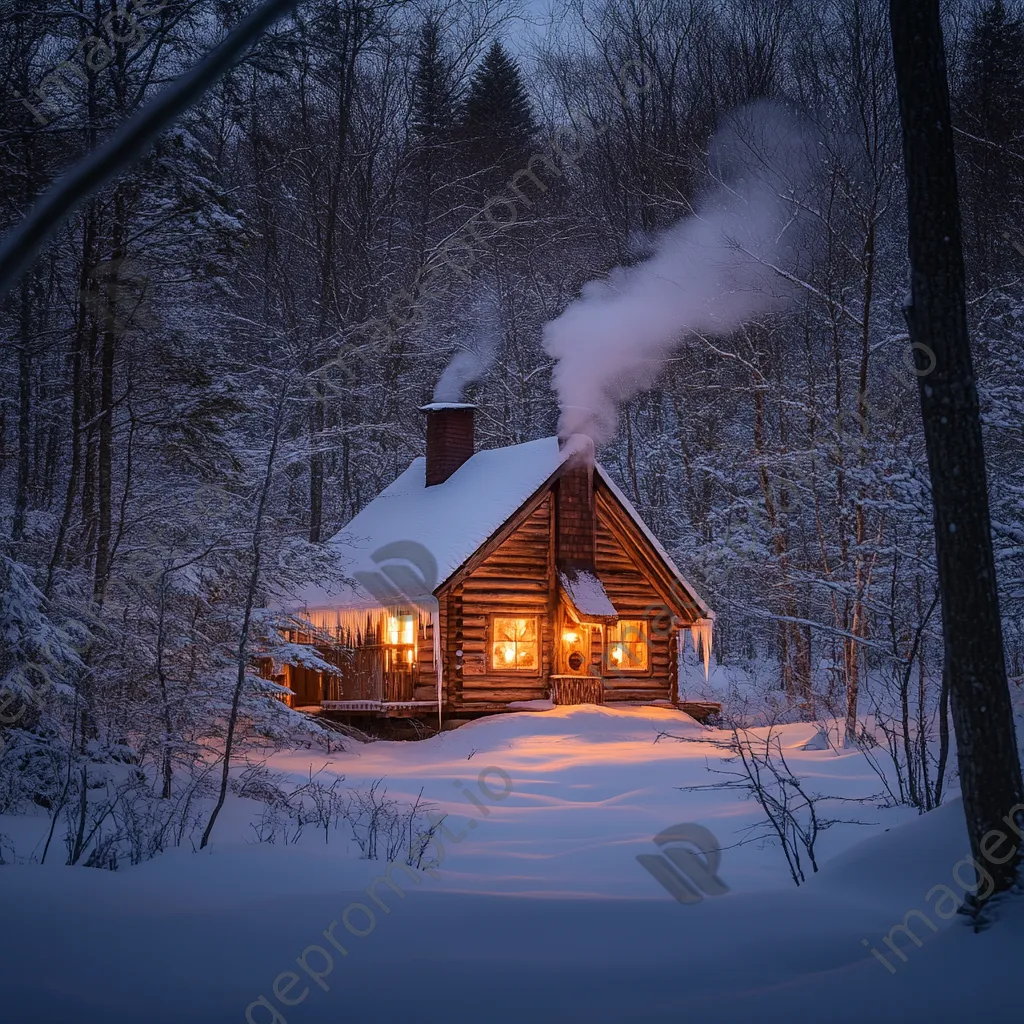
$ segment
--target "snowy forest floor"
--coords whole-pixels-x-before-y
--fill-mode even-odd
[[[448,814],[437,870],[394,874],[403,895],[378,884],[375,903],[364,891],[385,864],[365,859],[344,832],[307,828],[295,843],[257,843],[254,824],[265,820],[265,803],[232,796],[206,851],[174,850],[119,872],[20,863],[0,868],[0,946],[5,1022],[230,1022],[332,1022],[355,1015],[377,1021],[636,1021],[713,1012],[717,1019],[779,1021],[821,1014],[834,1021],[957,1021],[1018,1004],[1014,983],[1024,952],[1024,898],[1012,896],[997,908],[998,923],[976,935],[963,915],[943,921],[924,896],[938,884],[963,892],[954,874],[968,850],[961,808],[955,798],[931,814],[850,801],[878,794],[880,782],[859,751],[803,750],[817,727],[791,724],[778,729],[789,765],[808,792],[821,795],[819,815],[858,823],[834,824],[817,841],[818,873],[796,888],[777,843],[751,840],[764,813],[756,802],[734,789],[681,790],[727,780],[725,752],[710,741],[728,738],[670,709],[576,707],[487,718],[420,742],[353,742],[332,755],[301,750],[268,754],[267,768],[302,782],[312,771],[359,789],[383,778],[389,795],[413,803],[418,795]],[[681,821],[712,830],[723,848],[719,876],[730,892],[685,905],[676,902],[635,859],[658,850],[651,837]],[[925,912],[935,928],[911,917],[920,946],[903,936],[904,964],[882,941],[914,909]],[[0,818],[0,829],[24,850],[46,818]],[[872,956],[862,939],[888,956],[893,972]],[[328,929],[345,954],[323,936]]]

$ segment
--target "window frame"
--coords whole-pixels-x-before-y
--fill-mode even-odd
[[[382,623],[381,635],[385,669],[389,671],[413,671],[419,663],[419,634],[418,617],[415,612],[399,612],[393,614],[389,613],[387,620]],[[392,642],[390,624],[392,618],[396,620],[398,641]],[[411,628],[411,643],[404,640],[404,627],[408,624]],[[411,658],[407,657],[411,652]]]
[[[521,614],[506,612],[495,612],[489,614],[488,625],[487,662],[489,674],[506,674],[518,676],[540,676],[542,668],[543,655],[540,614],[536,613]],[[518,667],[504,663],[497,665],[495,655],[495,645],[500,642],[497,637],[496,620],[532,620],[534,624],[534,642],[536,649],[536,665],[529,667]],[[511,641],[518,644],[520,641]]]
[[[384,646],[399,648],[417,647],[417,616],[413,613],[400,612],[393,614],[388,613],[388,621],[384,627]],[[397,638],[393,642],[390,638],[391,633],[390,622],[394,618],[397,627],[394,631]],[[410,638],[407,642],[404,638],[406,624],[409,626]]]
[[[649,619],[643,617],[631,618],[624,617],[605,627],[605,650],[604,659],[605,671],[613,675],[634,676],[647,676],[652,675],[651,640]],[[646,654],[643,666],[634,668],[625,667],[620,663],[615,663],[612,659],[612,650],[615,645],[638,645],[642,643]],[[638,641],[631,641],[620,639],[612,639],[612,631],[621,632],[624,623],[640,625],[642,640]]]

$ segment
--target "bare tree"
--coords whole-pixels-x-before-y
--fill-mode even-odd
[[[252,619],[262,578],[265,519],[276,470],[276,463],[288,392],[288,379],[286,375],[278,390],[274,406],[270,441],[252,529],[249,571],[243,599],[244,603],[239,631],[236,653],[236,679],[232,694],[225,738],[220,786],[217,800],[200,842],[200,849],[206,846],[225,800],[228,788],[232,753],[242,697],[250,668],[251,654],[250,648]]]

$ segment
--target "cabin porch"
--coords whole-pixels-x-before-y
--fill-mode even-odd
[[[371,643],[354,649],[320,641],[309,643],[321,659],[338,668],[336,673],[321,672],[298,665],[286,665],[275,679],[293,692],[285,701],[295,708],[316,708],[327,715],[386,718],[433,718],[439,709],[436,696],[424,699],[422,680],[413,645]],[[571,656],[571,648],[577,647],[576,633],[569,631],[563,642],[570,654],[555,659],[558,671],[536,677],[529,692],[501,694],[501,699],[463,700],[445,684],[440,711],[445,716],[472,716],[520,710],[515,704],[532,700],[546,700],[557,706],[589,704],[619,706],[663,705],[677,707],[701,721],[718,713],[722,706],[712,702],[679,701],[674,680],[637,679],[636,686],[623,687],[623,677],[613,672],[606,677],[600,673],[601,659],[585,666]]]
[[[490,634],[483,660],[494,660],[494,668],[483,666],[482,676],[463,681],[463,643],[453,647],[453,667],[445,670],[440,694],[434,665],[431,625],[400,609],[358,636],[290,633],[288,639],[308,645],[334,672],[319,671],[300,665],[286,665],[273,679],[293,692],[282,697],[293,708],[313,709],[330,716],[366,718],[419,718],[429,722],[439,713],[446,718],[485,715],[517,710],[526,701],[551,701],[552,705],[676,706],[701,721],[722,711],[715,702],[679,700],[675,668],[677,643],[683,640],[679,630],[658,631],[646,620],[588,623],[561,606],[551,617],[549,630],[546,615],[513,639],[505,626]],[[527,651],[526,660],[537,669],[517,679],[506,678],[509,647],[515,658]]]

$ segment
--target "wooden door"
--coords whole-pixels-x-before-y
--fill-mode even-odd
[[[558,640],[558,675],[583,677],[590,675],[591,649],[591,627],[566,621],[563,625]]]

